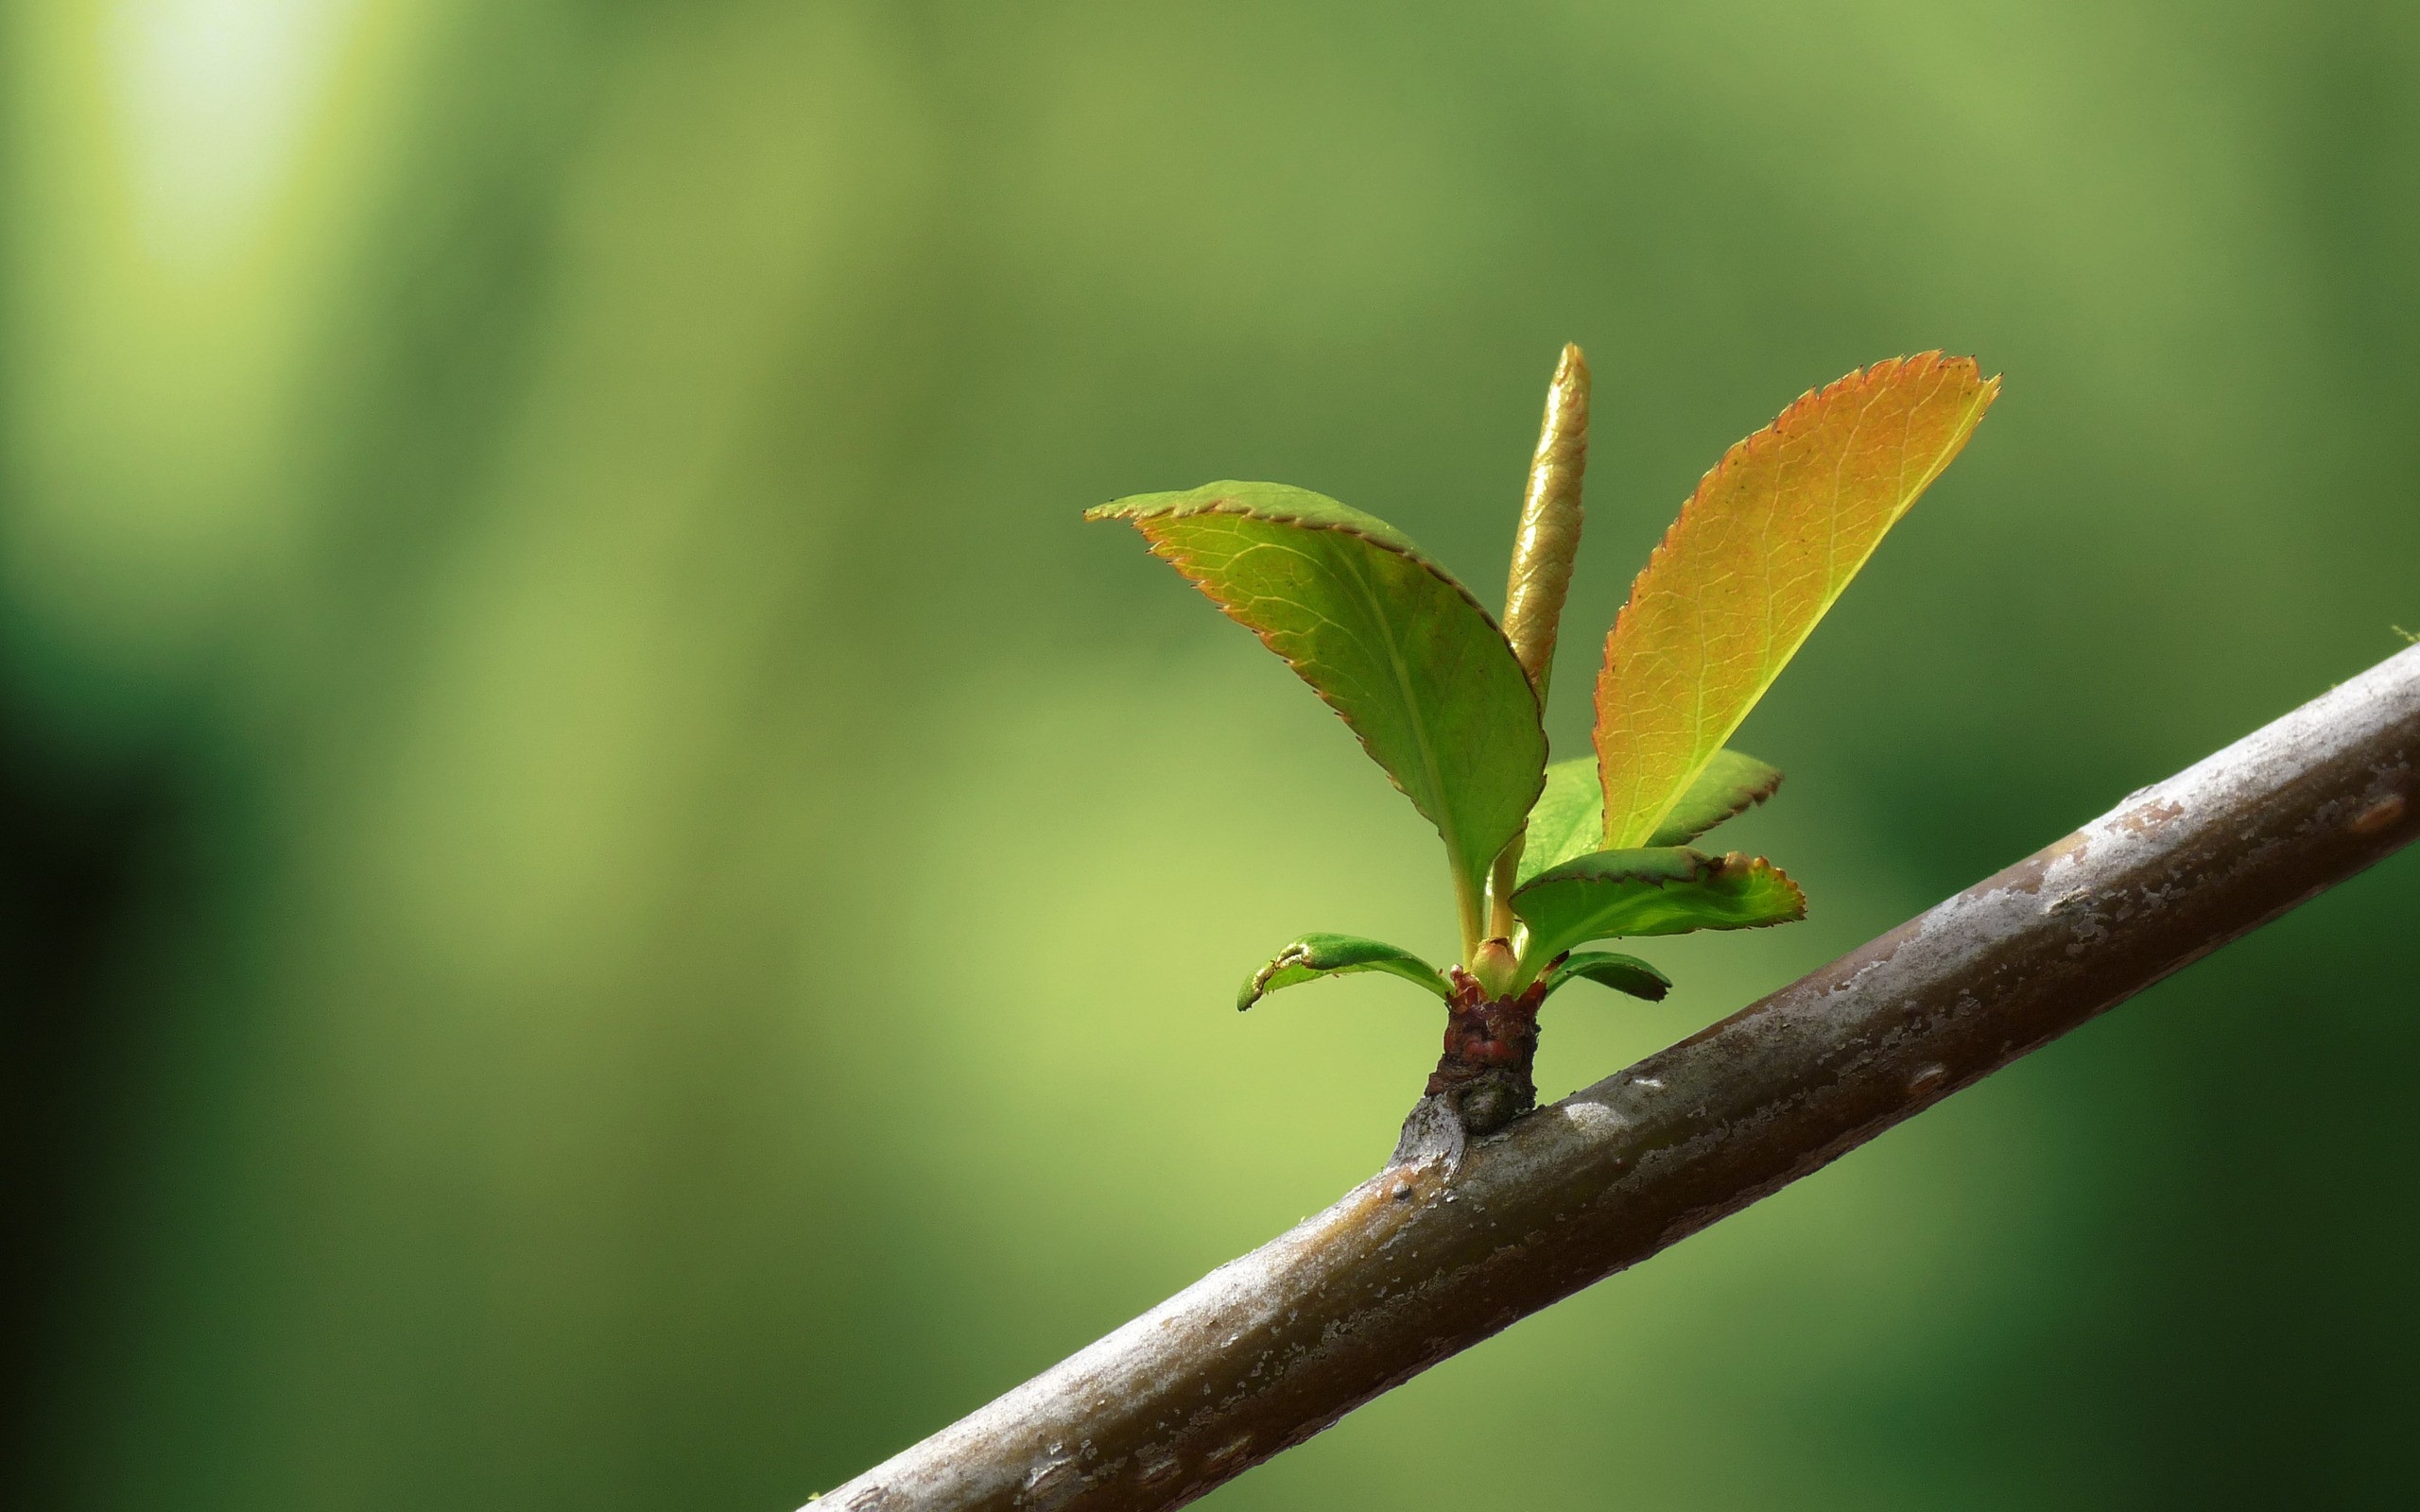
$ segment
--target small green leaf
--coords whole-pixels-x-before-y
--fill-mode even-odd
[[[1344,935],[1321,933],[1304,936],[1247,979],[1238,995],[1237,1009],[1247,1010],[1270,992],[1326,976],[1370,971],[1387,972],[1409,980],[1442,998],[1450,998],[1450,985],[1432,968],[1414,954],[1383,942]]]
[[[1600,851],[1559,866],[1532,880],[1513,894],[1512,908],[1531,931],[1523,952],[1525,962],[1543,962],[1590,939],[1766,926],[1803,919],[1806,901],[1794,883],[1768,862],[1734,852],[1719,858],[1687,847]]]
[[[1649,843],[1651,847],[1684,846],[1716,826],[1773,796],[1785,775],[1777,768],[1734,750],[1724,749],[1716,754],[1667,816]]]
[[[1547,974],[1545,995],[1550,995],[1572,979],[1585,978],[1615,989],[1649,1001],[1661,1001],[1672,987],[1670,979],[1649,963],[1633,956],[1608,952],[1575,952],[1551,968]]]
[[[1600,849],[1603,835],[1602,795],[1596,759],[1589,757],[1555,764],[1547,769],[1545,786],[1530,817],[1517,880],[1524,885],[1545,871]],[[1652,848],[1683,845],[1772,795],[1784,778],[1780,770],[1736,750],[1719,751],[1651,839]]]
[[[1529,816],[1517,880],[1522,885],[1547,870],[1602,848],[1602,794],[1594,757],[1556,763],[1547,768],[1543,789]]]
[[[1545,738],[1531,684],[1495,624],[1469,593],[1387,524],[1319,494],[1273,483],[1219,482],[1188,491],[1133,496],[1088,510],[1087,519],[1126,519],[1140,529],[1155,551],[1290,664],[1357,733],[1364,747],[1444,839],[1468,947],[1479,937],[1481,893],[1489,865],[1521,826],[1543,782]]]

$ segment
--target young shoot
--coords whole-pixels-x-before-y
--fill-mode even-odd
[[[1400,947],[1332,933],[1303,936],[1246,980],[1238,1009],[1280,988],[1348,972],[1387,971],[1439,996],[1449,1010],[1443,1056],[1427,1085],[1474,1136],[1493,1132],[1533,1107],[1538,1007],[1562,986],[1582,978],[1645,1000],[1663,998],[1670,981],[1635,956],[1579,949],[1595,941],[1772,925],[1804,918],[1803,892],[1769,860],[1696,849],[1700,836],[1776,791],[1782,773],[1726,743],[1884,536],[1962,449],[1999,388],[1971,359],[1932,352],[1883,361],[1804,396],[1707,472],[1637,578],[1609,634],[1594,694],[1594,756],[1549,765],[1542,719],[1560,619],[1581,535],[1590,376],[1579,348],[1566,346],[1554,376],[1525,498],[1501,625],[1468,590],[1385,522],[1319,494],[1275,483],[1229,482],[1117,500],[1086,515],[1132,522],[1159,555],[1276,653],[1333,709],[1441,837],[1461,936],[1459,957],[1443,971]]]

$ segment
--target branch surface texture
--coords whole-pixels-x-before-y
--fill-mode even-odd
[[[1414,1111],[1393,1163],[1331,1207],[950,1427],[827,1494],[817,1509],[1154,1509],[1184,1504],[1443,1359],[1751,1204],[2420,837],[2420,647],[2412,647],[2180,774],[2133,795],[2100,819],[1735,1015],[1488,1138],[1465,1143],[1429,1104]]]

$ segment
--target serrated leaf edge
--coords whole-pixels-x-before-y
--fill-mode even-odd
[[[1782,769],[1753,756],[1746,758],[1767,767],[1773,774],[1771,781],[1758,788],[1746,790],[1745,795],[1737,805],[1727,810],[1722,816],[1695,833],[1690,839],[1705,833],[1754,807],[1761,805],[1776,795],[1786,776]],[[1709,757],[1705,765],[1708,768],[1730,747],[1719,747],[1714,756]],[[1689,843],[1685,839],[1676,843],[1684,846]],[[1673,806],[1678,807],[1680,799],[1676,798]],[[1684,788],[1682,796],[1685,797],[1688,789]],[[1697,779],[1693,778],[1690,786],[1694,786]],[[1733,752],[1745,757],[1745,752]],[[1649,848],[1653,848],[1651,836]],[[1699,776],[1704,775],[1703,766]]]
[[[1503,641],[1502,624],[1466,586],[1406,538],[1392,541],[1360,527],[1340,523],[1314,521],[1225,498],[1196,507],[1165,506],[1145,511],[1107,512],[1117,508],[1117,502],[1095,507],[1084,513],[1086,522],[1118,520],[1134,524],[1139,531],[1146,521],[1209,514],[1219,514],[1352,536],[1413,562],[1458,593]],[[1151,554],[1175,565],[1171,554],[1146,531],[1146,540]],[[1207,587],[1193,582],[1197,591],[1219,605],[1222,614],[1231,612]],[[1535,681],[1523,667],[1523,678],[1536,702]],[[1517,652],[1511,656],[1516,668],[1521,665]],[[1256,630],[1254,634],[1266,644],[1267,636]],[[1504,641],[1509,654],[1513,652],[1510,641]],[[1291,659],[1277,655],[1292,666]]]

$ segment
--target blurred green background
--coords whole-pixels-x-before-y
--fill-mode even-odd
[[[1561,755],[1586,749],[1580,696],[1628,578],[1701,471],[1804,388],[1903,350],[1973,351],[2008,388],[1965,456],[1893,539],[1740,740],[1793,774],[1780,800],[1727,831],[1808,885],[1808,923],[1653,952],[1683,985],[1655,1008],[1575,988],[1547,1019],[1541,1079],[1558,1095],[1747,1002],[2382,657],[2420,620],[2420,9],[2392,4],[878,4],[61,0],[9,8],[0,222],[0,989],[7,993],[8,1471],[26,1505],[65,1509],[788,1508],[942,1424],[1321,1205],[1378,1164],[1437,1050],[1434,1005],[1386,978],[1354,978],[1236,1017],[1234,982],[1301,929],[1348,929],[1445,952],[1452,928],[1436,841],[1314,698],[1087,504],[1229,475],[1302,483],[1390,517],[1494,598],[1556,347],[1582,341],[1599,375],[1590,521],[1549,726]],[[2410,1495],[2420,1059],[2410,853],[1772,1201],[1437,1369],[1212,1498],[1215,1507],[2096,1508],[2397,1504]]]

